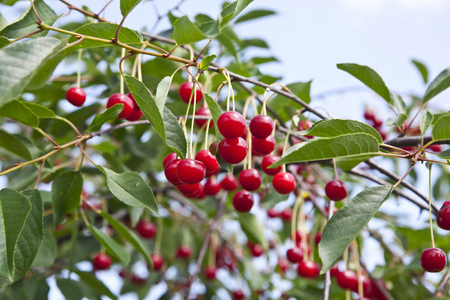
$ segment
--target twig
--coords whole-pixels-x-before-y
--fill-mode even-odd
[[[439,285],[434,294],[435,297],[438,298],[443,298],[446,288],[449,282],[450,276],[449,271],[450,273],[450,267],[448,267],[446,272],[444,276],[442,278]]]

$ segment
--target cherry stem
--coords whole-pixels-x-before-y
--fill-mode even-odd
[[[335,179],[337,180],[339,179],[336,165],[336,160],[334,157],[332,160],[333,164]]]
[[[207,48],[210,44],[212,42],[213,38],[211,38],[206,45],[197,56],[195,59],[196,62],[199,58],[200,58],[203,53]]]
[[[164,225],[163,218],[159,217],[158,220],[157,230],[156,237],[156,241],[154,251],[155,254],[159,254],[161,242],[162,242],[163,231]],[[159,192],[156,196],[156,200],[157,204],[160,203],[161,203],[162,194],[160,193]]]
[[[123,66],[123,59],[125,56],[125,50],[126,49],[122,48],[122,58],[120,62],[119,63],[121,71],[120,82],[120,93],[123,94],[124,94],[124,83],[123,68],[122,70]]]
[[[82,53],[82,49],[80,49],[78,55],[78,63],[77,80],[77,87],[79,88],[81,85],[81,63]]]
[[[283,147],[283,154],[286,151],[289,139],[290,134],[292,130],[293,124],[292,120],[291,123],[286,134],[286,135]],[[283,168],[283,172],[286,172],[286,167],[284,163]]]
[[[430,232],[431,238],[432,248],[435,248],[434,236],[433,232],[432,217],[431,207],[432,189],[432,184],[431,180],[432,174],[431,172],[433,163],[428,162],[429,174],[429,200],[428,198],[429,206],[428,204],[429,212],[429,218]]]
[[[38,127],[33,127],[34,129],[40,133],[46,138],[57,148],[60,146],[46,133],[40,128]]]
[[[209,129],[211,121],[211,114],[210,114],[206,123],[205,136],[205,150],[209,149],[208,148],[209,134]],[[202,129],[204,127],[203,125]]]
[[[362,276],[361,267],[359,263],[359,256],[357,244],[356,240],[354,240],[352,246],[352,251],[354,263],[356,267],[358,280],[358,290],[359,298],[362,299],[363,299],[363,287]]]
[[[36,189],[40,181],[40,178],[42,174],[43,168],[45,164],[46,160],[45,162],[45,159],[41,161],[41,165],[39,169],[38,175],[34,186],[34,189]]]
[[[293,207],[291,225],[291,239],[293,240],[294,244],[294,248],[297,247],[296,238],[297,219],[297,212],[299,207],[302,202],[302,198],[300,192],[299,190],[299,192]]]
[[[393,189],[395,189],[399,184],[403,182],[403,181],[408,175],[412,170],[414,167],[416,162],[412,160],[410,168],[407,171],[394,185],[392,188]]]

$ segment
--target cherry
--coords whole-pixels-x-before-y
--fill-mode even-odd
[[[177,173],[179,180],[185,184],[195,184],[201,182],[205,178],[206,172],[206,168],[204,164],[200,161],[188,158],[186,158],[181,160],[178,164],[177,169]]]
[[[336,263],[330,270],[330,276],[332,277],[336,277],[339,272],[339,269]]]
[[[447,201],[446,201],[441,208],[438,213],[437,218],[437,225],[441,228],[446,230],[450,230],[450,205],[448,205]]]
[[[310,278],[317,278],[320,274],[320,267],[316,262],[310,261],[301,261],[297,267],[297,271],[298,275],[303,277]]]
[[[237,164],[243,161],[247,155],[248,150],[248,146],[246,142],[241,138],[226,138],[221,140],[219,144],[218,150],[220,155],[224,161],[230,164]]]
[[[232,295],[234,300],[241,300],[245,298],[245,296],[242,290],[237,290],[233,291]]]
[[[201,107],[195,112],[195,116],[205,116],[210,116],[210,111],[208,107]],[[194,122],[197,127],[202,128],[207,124],[208,120],[209,119],[198,119],[195,117],[195,118]],[[209,125],[209,129],[210,128],[214,126],[214,122],[211,118]]]
[[[292,210],[289,208],[285,208],[280,214],[281,219],[284,221],[290,221],[292,217]]]
[[[214,141],[214,142],[210,144],[209,149],[209,150],[212,155],[216,155],[217,153],[218,146],[217,143],[218,145],[217,141]]]
[[[86,99],[86,94],[84,90],[82,88],[78,87],[71,87],[66,93],[66,99],[73,105],[79,107],[81,107],[84,103]]]
[[[146,282],[146,278],[141,277],[138,275],[134,273],[133,273],[130,280],[133,284],[138,285],[142,285]]]
[[[279,214],[277,210],[273,208],[269,209],[267,211],[267,216],[270,218],[275,218],[279,217]]]
[[[372,110],[366,109],[364,112],[364,118],[367,120],[373,120],[371,121],[375,120],[376,117],[375,116],[374,112]]]
[[[204,276],[205,274],[206,279],[211,280],[212,280],[216,279],[216,275],[217,269],[215,266],[209,265],[211,266],[206,266],[204,272]]]
[[[434,152],[440,152],[438,153],[442,152],[442,145],[438,144],[431,144],[433,145],[429,145],[427,148]]]
[[[130,116],[133,112],[134,108],[134,104],[133,100],[128,97],[127,95],[119,93],[116,93],[111,96],[108,100],[106,107],[110,108],[116,104],[123,104],[124,106],[121,112],[118,116],[117,118],[126,118]]]
[[[443,270],[445,268],[446,264],[446,255],[442,249],[438,248],[430,248],[425,250],[422,254],[420,259],[422,268],[426,271],[429,272],[439,272]]]
[[[354,271],[350,270],[344,270],[343,272],[339,272],[336,276],[336,280],[338,285],[343,289],[356,290],[358,289],[358,279],[357,275]]]
[[[261,245],[257,244],[249,243],[249,245],[248,245],[250,249],[252,256],[257,257],[261,256],[264,252],[264,248]]]
[[[268,175],[274,175],[281,171],[282,167],[283,166],[280,166],[276,168],[267,168],[271,165],[275,163],[280,160],[280,157],[279,156],[271,155],[266,155],[268,156],[264,156],[261,163],[261,167],[265,174],[266,173]]]
[[[276,142],[274,137],[271,135],[264,139],[260,139],[253,137],[252,138],[252,146],[254,150],[258,153],[262,155],[267,155],[271,153],[274,150]]]
[[[309,129],[312,125],[313,123],[311,121],[307,120],[302,120],[299,122],[298,129],[299,131],[303,131]],[[309,135],[306,135],[304,136],[310,139],[314,137],[313,136]]]
[[[250,191],[254,191],[258,189],[261,185],[262,181],[260,173],[255,169],[246,169],[248,170],[243,170],[239,175],[239,182],[240,184],[245,190]]]
[[[154,223],[153,223],[146,221],[142,220],[138,222],[136,226],[136,229],[141,237],[148,239],[149,239],[153,238],[156,234],[157,228]]]
[[[373,121],[373,126],[375,129],[379,129],[382,125],[383,124],[382,120],[377,119],[376,117]]]
[[[347,193],[347,189],[345,185],[342,181],[335,179],[328,182],[325,187],[325,192],[327,197],[331,200],[335,201],[339,201],[347,197],[348,191]]]
[[[222,179],[221,184],[222,188],[227,191],[231,191],[235,190],[238,186],[238,181],[232,173],[229,173]]]
[[[112,263],[112,260],[110,256],[104,253],[97,253],[99,254],[95,255],[92,261],[93,266],[95,270],[104,270],[109,269]]]
[[[162,267],[164,262],[163,257],[158,254],[152,254],[151,257],[153,264],[153,269],[156,270],[160,270]]]
[[[322,234],[322,232],[318,232],[315,237],[315,243],[317,246],[320,242]]]
[[[215,178],[209,178],[206,182],[204,186],[204,193],[207,195],[215,196],[220,190],[222,187],[220,182]]]
[[[303,252],[301,248],[295,247],[294,248],[288,249],[286,253],[286,256],[288,260],[292,263],[298,263],[302,261],[303,259]]]
[[[273,178],[272,183],[275,190],[280,194],[288,194],[292,192],[295,188],[296,184],[296,181],[293,175],[287,172],[278,172]]]
[[[172,184],[176,186],[183,184],[178,177],[177,170],[178,165],[181,160],[182,159],[174,159],[166,164],[164,169],[164,173],[167,180]]]
[[[274,126],[272,118],[266,115],[256,115],[251,121],[249,126],[251,134],[255,137],[259,139],[264,139],[271,135],[274,128]]]
[[[134,106],[133,107],[133,111],[130,116],[127,117],[126,120],[131,121],[136,121],[140,119],[142,117],[143,113],[138,105],[135,100],[131,93],[129,93],[128,96],[133,102]]]
[[[196,195],[195,194],[199,188],[200,184],[201,183],[199,183],[191,185],[187,184],[178,185],[177,188],[181,193],[187,197],[191,197]]]
[[[248,191],[244,190],[241,190],[236,193],[233,197],[233,205],[236,210],[236,211],[240,212],[245,213],[249,212],[253,206],[254,202],[252,193]]]
[[[210,176],[214,174],[217,170],[218,171],[220,167],[215,155],[212,155],[210,151],[205,149],[200,151],[196,154],[195,159],[201,162],[205,165],[206,169],[206,176]]]
[[[284,273],[286,272],[289,266],[288,261],[283,258],[280,257],[278,260],[278,266],[279,266],[281,271]]]
[[[192,254],[192,250],[190,246],[188,245],[180,245],[176,252],[176,256],[181,258],[184,259],[189,259]]]
[[[302,232],[298,231],[297,230],[295,234],[296,236],[296,240],[298,243],[302,241],[303,240],[303,236],[304,236],[306,241],[304,242],[308,243],[309,241],[309,234],[306,232],[305,231],[302,235]]]
[[[168,154],[164,159],[163,162],[163,167],[164,167],[170,162],[176,159],[177,158],[177,154],[173,152],[173,153]]]
[[[188,104],[189,104],[193,88],[194,83],[192,82],[184,82],[180,87],[179,91],[179,95],[182,101],[183,101]],[[199,85],[200,85],[202,89],[203,87],[200,82],[196,84],[195,93],[196,93],[195,98],[196,103],[197,103],[203,99],[203,94],[201,90],[198,86]],[[194,95],[192,95],[192,104],[194,99]]]
[[[234,139],[241,137],[245,131],[246,127],[246,123],[245,119],[239,112],[233,111],[228,111],[221,114],[221,115],[217,121],[217,125],[220,132],[225,138]]]

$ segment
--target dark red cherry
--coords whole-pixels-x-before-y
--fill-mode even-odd
[[[220,182],[215,178],[209,178],[206,182],[204,186],[204,191],[206,195],[210,195],[213,196],[217,194],[221,189],[222,187]]]
[[[236,300],[241,300],[245,298],[245,296],[242,290],[237,290],[233,291],[233,299]]]
[[[376,118],[373,120],[373,126],[374,128],[379,129],[382,125],[383,124],[382,120],[380,120]]]
[[[109,269],[112,263],[112,260],[109,255],[108,255],[104,253],[97,253],[99,254],[95,255],[92,261],[93,266],[95,270],[104,270]]]
[[[330,270],[330,276],[332,277],[336,277],[339,272],[339,269],[337,264],[335,264]]]
[[[307,278],[317,278],[320,274],[320,267],[316,262],[310,261],[301,261],[297,267],[297,271],[298,275]]]
[[[303,253],[302,249],[298,247],[293,247],[295,248],[288,249],[286,253],[286,256],[288,260],[292,263],[298,263],[302,261],[303,259]]]
[[[173,153],[168,154],[164,159],[163,162],[163,167],[165,167],[168,163],[177,158],[177,154],[173,152]]]
[[[175,159],[167,163],[164,169],[164,173],[167,180],[172,184],[176,186],[183,184],[178,177],[177,170],[178,165],[181,160],[182,159]]]
[[[249,212],[253,206],[254,202],[252,193],[248,191],[244,190],[241,190],[236,193],[233,197],[233,205],[236,210],[236,211],[240,212],[245,213]]]
[[[240,184],[245,190],[250,191],[254,191],[258,189],[261,185],[262,181],[260,173],[255,169],[246,169],[248,170],[243,170],[239,175],[239,182]]]
[[[296,234],[296,239],[297,243],[301,242],[303,239],[304,238],[306,243],[309,243],[309,235],[307,231],[306,233],[306,229],[304,232],[302,232],[299,230],[300,231],[296,231],[295,236]]]
[[[135,100],[131,93],[127,93],[129,94],[127,95],[133,102],[133,111],[130,116],[127,117],[126,120],[131,121],[136,121],[142,118],[143,113],[138,105]]]
[[[156,270],[160,270],[162,267],[164,262],[163,257],[158,254],[152,254],[151,257],[153,264],[153,269]]]
[[[204,164],[200,161],[192,159],[186,158],[181,160],[178,164],[177,169],[177,173],[179,180],[185,184],[195,184],[201,182],[205,178],[206,172],[206,168]]]
[[[345,185],[342,181],[335,179],[328,182],[325,187],[325,192],[327,196],[330,200],[337,201],[339,201],[347,197],[348,191],[347,193],[347,189]]]
[[[430,248],[425,250],[424,250],[422,254],[420,259],[422,268],[426,271],[429,272],[439,272],[443,270],[445,268],[446,264],[446,255],[444,251],[442,249],[438,248]]]
[[[246,123],[245,119],[239,112],[233,111],[228,111],[221,114],[221,115],[217,121],[217,125],[220,132],[225,138],[234,139],[238,138],[242,136],[246,128]]]
[[[278,266],[279,266],[281,271],[284,273],[286,272],[289,266],[289,265],[288,261],[281,257],[278,260]]]
[[[190,197],[194,197],[198,189],[199,189],[200,183],[195,184],[191,185],[186,184],[178,185],[177,188],[183,195],[190,198]]]
[[[206,197],[206,193],[204,191],[204,185],[201,183],[200,182],[198,188],[194,194],[187,198],[190,198],[200,200],[204,199]]]
[[[364,118],[367,120],[373,120],[375,119],[375,115],[373,111],[368,109],[367,108],[364,112]]]
[[[179,91],[179,95],[182,100],[186,103],[188,104],[190,101],[194,83],[192,82],[184,82],[180,87]],[[199,85],[202,87],[201,83],[197,83],[199,84],[196,84],[196,88],[195,93],[196,91],[195,99],[196,103],[197,103],[203,99],[203,94],[201,90],[197,85]],[[194,95],[192,95],[192,100],[191,104],[193,103],[194,99]]]
[[[123,108],[121,112],[118,116],[117,118],[126,118],[130,116],[133,113],[134,109],[134,104],[133,100],[128,97],[127,95],[119,93],[116,93],[111,96],[108,100],[106,107],[110,108],[116,104],[123,104]]]
[[[251,121],[249,126],[251,134],[255,137],[259,139],[264,139],[271,135],[274,128],[274,126],[272,118],[266,115],[256,115]]]
[[[257,257],[261,256],[264,252],[264,248],[261,245],[257,244],[249,243],[248,245],[250,249],[252,256]]]
[[[138,275],[134,273],[133,273],[130,279],[131,282],[136,285],[142,285],[146,282],[146,278],[141,277]]]
[[[290,221],[292,217],[292,210],[289,208],[285,208],[280,214],[281,219],[284,221]]]
[[[148,239],[149,239],[153,238],[156,234],[157,228],[154,223],[142,220],[143,221],[139,221],[136,225],[136,229],[141,237]]]
[[[268,175],[274,175],[281,171],[282,167],[283,166],[280,166],[276,168],[267,168],[271,165],[275,163],[280,160],[280,157],[279,156],[271,155],[266,155],[268,156],[264,156],[261,163],[261,167],[265,174],[266,173]]]
[[[270,218],[275,218],[279,217],[279,214],[277,210],[273,208],[269,209],[267,211],[267,216]]]
[[[271,135],[264,139],[260,139],[253,137],[252,138],[252,148],[258,153],[262,155],[268,155],[274,150],[276,142],[274,137]]]
[[[317,246],[320,242],[322,234],[322,232],[318,232],[315,237],[315,243]]]
[[[218,148],[218,144],[216,140],[215,142],[211,143],[209,147],[208,148],[210,152],[212,155],[216,155],[217,153]]]
[[[434,152],[438,152],[438,153],[442,152],[442,145],[438,144],[433,144],[429,146],[426,148]]]
[[[192,250],[190,246],[186,245],[182,245],[177,249],[176,256],[181,258],[184,259],[189,259],[192,254]]]
[[[194,121],[197,127],[201,128],[207,124],[208,120],[209,119],[197,119],[197,116],[206,116],[206,117],[210,116],[210,111],[208,107],[200,107],[195,113],[195,117]],[[211,117],[211,119],[209,124],[209,128],[213,127],[214,126],[214,122]]]
[[[214,154],[213,156],[210,151],[206,149],[200,151],[196,154],[195,159],[201,162],[205,165],[206,169],[206,176],[210,176],[215,172],[216,172],[219,167],[219,164]]]
[[[221,184],[222,188],[227,191],[231,191],[235,190],[238,186],[238,181],[235,176],[231,173],[229,173],[222,179]]]
[[[78,87],[71,87],[66,93],[66,99],[73,105],[79,107],[81,107],[84,103],[86,99],[86,94],[84,90],[82,88]]]
[[[296,184],[296,181],[293,175],[287,172],[278,172],[273,178],[272,183],[275,190],[280,194],[287,194],[291,193],[294,189]]]
[[[448,205],[447,201],[446,201],[439,211],[436,219],[437,221],[437,225],[441,228],[446,230],[450,230],[450,205]]]
[[[336,280],[338,285],[343,289],[345,289],[354,290],[358,288],[358,279],[357,275],[354,271],[350,270],[344,270],[343,272],[339,272],[336,276]]]
[[[243,161],[247,155],[248,150],[248,146],[246,142],[241,138],[229,139],[231,138],[224,138],[219,144],[218,150],[220,155],[224,161],[230,164],[237,164]]]
[[[215,266],[209,265],[211,266],[206,266],[205,270],[204,271],[205,278],[209,280],[213,280],[216,279],[216,275],[217,269]]]

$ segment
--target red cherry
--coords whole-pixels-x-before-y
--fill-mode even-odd
[[[164,262],[163,257],[158,254],[152,254],[151,257],[153,264],[153,269],[156,270],[160,270],[162,267]]]
[[[230,164],[237,164],[243,161],[247,155],[248,150],[248,146],[246,142],[241,138],[236,138],[232,139],[230,138],[226,138],[221,140],[219,144],[218,150],[220,155],[224,161]]]
[[[446,230],[450,230],[450,205],[448,205],[447,201],[441,208],[438,213],[437,218],[437,225],[441,228]]]
[[[257,244],[250,243],[249,246],[252,256],[257,257],[261,256],[264,252],[264,248],[261,245]]]
[[[143,114],[144,113],[140,110],[133,110],[133,111],[130,116],[129,116],[126,118],[124,118],[128,121],[135,121],[140,120]]]
[[[212,280],[216,279],[216,275],[217,269],[215,266],[206,266],[205,271],[204,269],[204,274],[207,280]]]
[[[66,93],[66,99],[73,105],[79,107],[81,107],[84,103],[86,99],[86,94],[84,90],[82,88],[78,87],[71,87]]]
[[[182,245],[177,249],[176,256],[185,259],[189,259],[192,254],[192,250],[190,246],[186,245]]]
[[[266,155],[268,156],[264,156],[261,163],[261,167],[265,174],[266,173],[268,175],[274,175],[281,171],[282,167],[283,166],[280,166],[276,168],[267,168],[271,165],[275,163],[280,160],[280,157],[279,156],[271,155]]]
[[[450,201],[445,201],[442,206],[441,208],[444,208],[442,207],[446,206],[450,204]]]
[[[305,231],[302,235],[302,232],[298,231],[297,230],[295,234],[296,236],[296,240],[298,243],[302,241],[303,240],[303,236],[304,236],[306,241],[304,242],[308,243],[309,241],[309,234],[306,232]]]
[[[320,243],[322,234],[321,232],[318,232],[315,237],[315,244],[318,245]]]
[[[303,277],[310,278],[317,278],[320,274],[320,267],[316,262],[310,261],[301,261],[297,267],[297,271],[298,275]]]
[[[210,116],[210,111],[208,107],[201,107],[195,112],[195,116]],[[208,120],[206,119],[197,119],[197,117],[195,117],[194,122],[197,127],[201,128],[207,124]],[[213,127],[214,126],[214,122],[211,117],[211,119],[209,124],[209,128]]]
[[[438,144],[433,144],[427,147],[427,148],[432,151],[435,152],[440,152],[438,153],[442,152],[442,145]]]
[[[376,117],[373,121],[373,127],[377,129],[379,129],[382,125],[383,124],[382,120],[376,119]]]
[[[295,188],[296,184],[296,181],[293,175],[287,172],[278,172],[273,178],[272,183],[275,190],[280,194],[288,194],[292,192]]]
[[[187,197],[189,197],[194,196],[194,195],[197,191],[200,185],[200,183],[198,183],[196,184],[190,185],[186,184],[178,185],[177,188],[181,193]]]
[[[106,107],[110,108],[116,104],[123,104],[124,106],[121,112],[118,116],[119,119],[128,117],[133,113],[134,109],[134,104],[133,100],[128,97],[127,95],[119,93],[116,93],[111,96],[108,100]]]
[[[307,120],[303,120],[299,122],[298,129],[299,131],[303,131],[309,129],[312,125],[313,123],[311,121]],[[310,139],[314,137],[310,135],[309,135],[306,135],[304,136]]]
[[[217,125],[220,132],[225,138],[234,139],[238,138],[242,136],[246,128],[246,123],[245,119],[239,112],[233,111],[228,111],[221,114],[221,115],[217,121]]]
[[[278,266],[279,266],[281,271],[284,273],[286,272],[289,266],[289,265],[288,261],[283,258],[280,257],[278,260]]]
[[[209,178],[206,182],[204,186],[204,191],[206,195],[209,195],[213,196],[215,195],[219,192],[222,187],[220,182],[215,178]]]
[[[295,248],[288,249],[286,253],[286,256],[288,260],[292,263],[298,263],[302,261],[303,259],[303,253],[302,249],[298,247],[293,247]]]
[[[178,164],[177,169],[177,173],[179,180],[185,184],[195,184],[201,182],[205,178],[206,172],[206,168],[204,164],[200,161],[192,159],[186,158],[181,160]]]
[[[157,228],[153,223],[147,221],[141,220],[143,221],[139,221],[136,226],[136,229],[141,237],[148,239],[149,239],[153,238],[156,234]]]
[[[275,218],[279,217],[279,214],[277,210],[273,208],[272,209],[268,209],[267,212],[267,216],[270,218]]]
[[[274,126],[272,118],[266,115],[256,115],[251,121],[249,126],[251,134],[255,137],[259,139],[264,139],[271,135],[274,128]]]
[[[238,181],[232,173],[229,173],[222,179],[221,184],[222,188],[227,191],[231,191],[235,190],[238,186]]]
[[[253,206],[254,202],[252,193],[248,191],[244,190],[241,190],[236,193],[233,197],[233,205],[236,210],[236,211],[240,212],[245,213],[249,212]]]
[[[364,112],[364,118],[367,120],[373,120],[371,121],[375,120],[375,115],[373,111],[366,109]]]
[[[146,282],[146,278],[143,278],[138,275],[133,273],[130,280],[133,284],[138,285],[142,285]]]
[[[292,217],[292,210],[289,208],[285,208],[280,214],[281,219],[284,221],[290,221]]]
[[[232,295],[234,300],[241,300],[245,298],[245,296],[242,290],[235,290],[234,292],[233,290],[233,295]]]
[[[164,167],[170,162],[176,159],[177,158],[177,154],[173,152],[173,153],[168,154],[164,159],[163,162],[163,167]]]
[[[239,175],[239,182],[240,184],[245,190],[250,191],[254,191],[258,189],[261,185],[262,181],[260,173],[255,169],[246,169],[248,170],[243,170]]]
[[[335,179],[327,183],[325,187],[325,192],[327,196],[330,200],[337,201],[339,201],[347,197],[348,192],[346,186],[342,181]]]
[[[167,180],[172,184],[176,186],[183,184],[178,177],[177,171],[177,167],[181,159],[175,159],[167,163],[164,169],[164,173]]]
[[[92,261],[93,266],[95,270],[104,270],[109,269],[112,263],[112,260],[109,255],[108,255],[104,253],[97,253],[99,254],[95,255]]]
[[[210,151],[205,149],[200,151],[196,154],[195,159],[201,162],[205,165],[206,169],[206,176],[210,176],[213,174],[212,173],[216,172],[219,167],[219,163],[214,155],[212,155]]]
[[[330,276],[332,277],[336,277],[339,272],[339,269],[336,263],[330,270]]]
[[[446,264],[446,255],[444,251],[442,249],[438,248],[430,248],[425,250],[422,254],[420,259],[422,268],[426,271],[429,272],[439,272],[443,270],[445,268]]]
[[[357,290],[358,288],[358,279],[357,275],[354,271],[350,270],[346,270],[342,272],[340,272],[336,275],[336,279],[337,283],[342,289]]]
[[[201,183],[200,182],[198,188],[194,194],[189,197],[190,198],[196,199],[199,200],[203,199],[207,196],[206,195],[204,191],[204,185]]]
[[[260,139],[253,137],[252,138],[252,148],[258,153],[262,155],[267,155],[271,153],[274,150],[276,142],[274,137],[271,135],[264,139]]]
[[[194,83],[192,82],[184,82],[180,87],[179,91],[179,95],[182,100],[186,103],[188,104],[190,101]],[[197,103],[203,99],[203,94],[201,90],[198,86],[199,85],[200,85],[202,89],[204,87],[199,82],[196,86],[195,93],[196,91],[195,99],[196,103]],[[194,95],[192,95],[192,104],[194,100]]]

